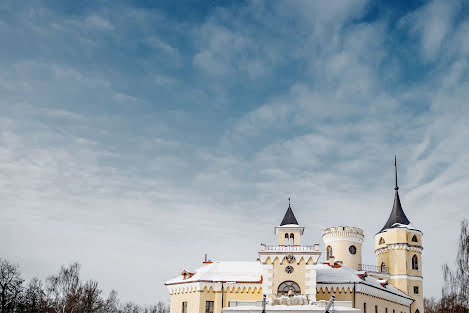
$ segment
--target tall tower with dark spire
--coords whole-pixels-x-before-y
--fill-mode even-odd
[[[388,280],[390,284],[411,296],[416,300],[411,306],[411,313],[424,313],[423,300],[422,252],[423,251],[422,240],[422,232],[413,226],[405,214],[400,201],[397,177],[397,163],[396,156],[394,161],[395,173],[395,190],[394,201],[391,213],[385,224],[375,236],[375,252],[379,274],[377,276]]]

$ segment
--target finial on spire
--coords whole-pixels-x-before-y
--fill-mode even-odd
[[[399,189],[397,179],[397,158],[395,154],[394,167],[395,165],[395,188],[393,188],[397,191]]]
[[[288,197],[289,205],[290,208],[290,197]]]

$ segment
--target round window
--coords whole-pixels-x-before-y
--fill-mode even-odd
[[[287,266],[285,269],[285,271],[289,274],[291,274],[294,270],[295,269],[291,266]]]
[[[349,252],[353,255],[357,254],[356,253],[356,247],[353,245],[352,244],[349,248]]]

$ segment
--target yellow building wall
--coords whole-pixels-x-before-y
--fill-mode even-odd
[[[277,257],[273,263],[273,275],[272,286],[273,294],[271,294],[276,296],[278,288],[281,283],[285,281],[292,281],[296,282],[299,286],[301,291],[301,294],[305,294],[306,288],[305,282],[306,276],[306,271],[305,267],[306,263],[304,259],[300,260],[299,264],[296,263],[296,260],[290,264],[284,259],[282,263]],[[292,266],[294,269],[293,273],[287,273],[284,269],[288,266]]]
[[[359,270],[359,266],[362,262],[362,245],[358,243],[351,241],[339,240],[341,241],[334,241],[327,244],[332,247],[332,254],[335,258],[335,261],[342,261],[343,265],[350,267],[354,269]],[[356,247],[356,254],[352,255],[349,251],[349,247],[352,245]]]
[[[421,281],[409,280],[408,281],[408,285],[409,295],[415,299],[415,301],[412,305],[412,313],[413,313],[418,309],[420,313],[424,313],[423,296],[423,285]],[[418,294],[415,294],[413,288],[415,286],[419,287]]]
[[[194,291],[195,292],[183,293],[171,294],[170,297],[170,313],[181,313],[182,311],[182,304],[185,300],[187,302],[187,306],[188,312],[200,312],[200,302],[199,298],[200,296],[200,292]]]
[[[409,313],[409,307],[383,299],[356,292],[354,300],[353,293],[353,288],[348,288],[337,288],[333,290],[319,288],[316,294],[317,300],[324,300],[328,301],[333,293],[336,301],[351,301],[354,307],[360,309],[362,313],[364,308],[364,303],[366,303],[367,309],[367,313],[375,313],[375,304],[378,308],[378,313],[386,313],[386,308],[388,309],[387,313],[399,313],[404,312]]]
[[[375,306],[377,306],[377,313],[386,313],[386,308],[388,313],[410,313],[410,307],[396,303],[383,299],[375,297],[360,293],[356,293],[355,298],[355,308],[360,309],[362,313],[364,313],[364,305],[366,302],[366,313],[375,313]]]
[[[212,287],[199,291],[183,293],[171,294],[170,299],[170,313],[182,313],[182,304],[185,300],[187,303],[188,313],[205,313],[206,301],[214,301],[214,312],[221,312],[222,306],[222,291],[214,291]],[[240,288],[237,286],[225,286],[223,294],[223,307],[229,307],[229,301],[236,300],[248,300],[252,301],[257,300],[262,300],[262,289],[259,283],[259,287],[253,288],[252,287],[246,288]]]

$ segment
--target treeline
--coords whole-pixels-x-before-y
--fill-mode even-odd
[[[119,301],[117,293],[113,289],[106,298],[96,281],[91,280],[84,282],[80,280],[80,266],[77,262],[67,267],[62,266],[58,274],[49,276],[44,282],[39,279],[35,278],[26,283],[22,277],[20,272],[18,266],[0,258],[0,313],[169,313],[169,308],[165,302],[159,302],[155,305],[147,306],[141,306],[130,302],[123,304]]]
[[[456,267],[452,270],[448,264],[444,264],[442,269],[443,271],[444,285],[442,288],[442,295],[441,299],[427,298],[424,299],[425,313],[469,313],[469,236],[468,221],[464,219],[461,224],[461,229],[456,260]]]

